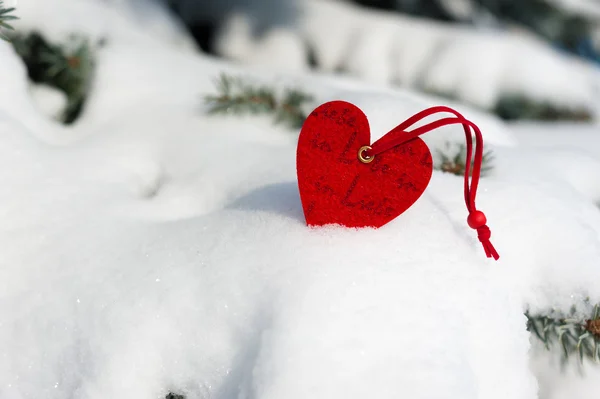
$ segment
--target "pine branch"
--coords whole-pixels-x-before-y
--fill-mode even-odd
[[[18,19],[15,15],[10,15],[16,8],[5,8],[3,0],[0,0],[0,39],[7,41],[10,41],[10,39],[2,30],[15,30],[7,21],[12,21]]]
[[[527,329],[535,335],[545,346],[548,349],[557,344],[561,346],[564,361],[568,360],[571,355],[578,355],[581,362],[586,358],[600,364],[600,303],[592,306],[588,299],[584,303],[586,310],[583,312],[578,311],[577,306],[572,307],[568,315],[565,316],[553,311],[546,315],[533,315],[528,312],[524,313],[527,318]]]
[[[570,107],[554,105],[549,102],[530,99],[522,95],[504,95],[498,101],[493,111],[504,120],[532,120],[555,121],[571,121],[584,122],[592,120],[593,116],[590,110],[582,106]]]
[[[66,124],[73,123],[82,111],[91,86],[94,70],[94,63],[93,48],[85,38],[73,35],[67,43],[59,44],[50,43],[38,33],[34,32],[27,35],[18,35],[13,38],[13,46],[24,61],[27,67],[30,79],[35,82],[45,84],[58,89],[65,93],[68,99],[68,104],[62,115],[61,120]]]
[[[218,94],[205,96],[205,101],[208,106],[208,114],[273,114],[275,123],[283,123],[292,128],[297,128],[301,127],[306,117],[303,107],[306,103],[312,101],[312,96],[298,89],[287,89],[281,97],[277,96],[274,89],[268,86],[254,86],[237,77],[222,74],[215,84]]]
[[[434,164],[435,169],[443,172],[450,173],[460,176],[464,176],[465,171],[466,153],[466,145],[461,144],[452,148],[451,143],[447,142],[444,151],[438,150],[438,155],[440,158],[440,162]],[[494,158],[492,151],[488,150],[483,153],[481,168],[481,176],[485,176],[493,169],[493,165],[492,165]],[[474,164],[472,160],[471,163],[470,174],[472,174]]]

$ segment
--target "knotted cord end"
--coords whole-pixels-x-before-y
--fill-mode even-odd
[[[481,166],[483,159],[483,139],[480,129],[472,122],[466,119],[458,112],[448,107],[441,106],[429,108],[414,115],[393,129],[369,147],[365,146],[360,149],[358,154],[360,161],[366,163],[372,161],[373,157],[396,146],[403,144],[423,134],[444,126],[455,124],[463,124],[466,140],[466,156],[465,165],[473,164],[473,168],[465,168],[464,179],[464,191],[466,207],[470,213],[467,220],[470,227],[477,230],[479,240],[482,244],[488,258],[500,259],[498,253],[490,242],[491,232],[487,225],[487,221],[483,212],[476,210],[475,203],[477,190],[481,172]],[[408,131],[405,130],[427,117],[440,112],[449,112],[456,117],[441,119]],[[473,160],[473,132],[475,136],[476,144]]]
[[[489,258],[493,257],[495,260],[499,260],[499,255],[490,241],[491,235],[491,231],[486,224],[487,220],[484,213],[478,210],[471,212],[467,220],[469,226],[477,231],[479,241],[481,242],[487,257]]]

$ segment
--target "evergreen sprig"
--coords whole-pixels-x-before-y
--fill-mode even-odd
[[[440,162],[433,164],[435,165],[435,169],[446,173],[451,173],[459,176],[463,176],[465,172],[466,152],[466,146],[463,144],[453,146],[450,142],[447,142],[444,150],[438,150],[437,152],[440,159]],[[485,176],[487,174],[493,169],[493,164],[494,156],[491,150],[483,152],[481,168],[481,176]],[[474,164],[471,160],[471,165],[470,174],[472,174]]]
[[[273,114],[275,123],[283,123],[293,128],[300,128],[307,116],[303,109],[304,105],[313,100],[312,96],[296,88],[286,89],[282,96],[278,96],[273,88],[265,85],[252,85],[241,78],[222,74],[216,82],[217,94],[205,96],[205,101],[208,106],[208,113],[213,114]]]
[[[0,39],[7,41],[11,40],[7,35],[3,33],[3,30],[14,30],[14,28],[10,25],[8,21],[12,21],[18,19],[15,15],[10,15],[16,8],[5,8],[3,0],[0,0]]]
[[[531,120],[554,121],[570,121],[585,122],[593,120],[593,116],[591,110],[583,106],[568,107],[555,105],[547,101],[542,101],[530,99],[522,95],[503,95],[498,101],[493,111],[504,120]]]
[[[588,299],[584,303],[586,309],[582,312],[574,305],[566,316],[554,310],[545,315],[533,315],[528,312],[524,313],[527,318],[527,329],[531,332],[549,349],[555,344],[561,345],[564,362],[568,360],[571,355],[577,355],[582,363],[585,357],[595,362],[600,362],[600,303],[592,306]]]
[[[29,34],[13,36],[13,44],[15,49],[27,66],[29,77],[34,82],[48,85],[64,92],[68,99],[67,106],[61,117],[61,121],[66,124],[70,124],[74,122],[82,111],[91,86],[94,70],[94,60],[93,49],[88,40],[80,36],[72,35],[67,43],[59,44],[49,43],[40,33],[34,32]]]

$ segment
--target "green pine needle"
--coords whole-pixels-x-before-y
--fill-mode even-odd
[[[450,142],[447,142],[444,150],[439,150],[437,151],[440,161],[434,164],[435,169],[447,173],[451,173],[460,176],[464,176],[466,159],[466,147],[463,143],[457,146],[452,146]],[[489,150],[483,153],[481,168],[481,176],[487,175],[493,168],[494,154]],[[470,173],[473,171],[473,161],[472,159]]]
[[[94,73],[94,58],[92,45],[85,38],[74,35],[65,43],[57,44],[48,42],[42,35],[36,32],[30,34],[14,36],[12,42],[16,51],[21,57],[27,67],[30,79],[36,83],[45,84],[58,89],[66,94],[68,100],[68,104],[61,117],[61,121],[66,124],[71,124],[76,120],[82,111],[89,91]]]
[[[584,301],[585,312],[580,312],[574,305],[566,317],[555,311],[551,311],[545,315],[532,315],[529,311],[525,313],[527,320],[527,329],[549,349],[556,344],[560,345],[563,357],[563,361],[567,361],[571,356],[576,355],[582,363],[585,358],[600,364],[600,333],[599,329],[600,323],[600,303],[592,306],[588,300]]]
[[[287,89],[282,96],[277,96],[273,87],[258,85],[252,85],[241,78],[222,74],[215,83],[217,94],[205,96],[205,102],[208,106],[208,114],[270,114],[274,116],[274,122],[285,124],[292,128],[297,128],[301,127],[307,115],[304,111],[305,104],[313,100],[312,96],[297,89]]]
[[[591,112],[588,108],[582,106],[570,107],[561,106],[545,101],[534,100],[522,95],[504,95],[498,101],[493,111],[503,119],[508,120],[532,120],[555,121],[576,121],[583,122],[592,120],[593,116]]]
[[[15,15],[10,15],[16,8],[5,8],[3,0],[0,0],[0,40],[10,41],[9,36],[4,33],[3,30],[15,30],[7,21],[17,20],[18,19]]]

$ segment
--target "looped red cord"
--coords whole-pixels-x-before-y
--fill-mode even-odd
[[[416,114],[402,123],[371,145],[371,149],[366,151],[364,155],[368,157],[374,156],[416,138],[421,135],[441,127],[456,124],[463,124],[466,140],[466,156],[464,182],[464,194],[465,202],[469,215],[467,219],[468,225],[477,231],[479,240],[482,244],[488,258],[492,257],[496,260],[500,259],[499,255],[490,241],[491,233],[484,213],[476,209],[475,200],[481,172],[481,167],[483,156],[483,139],[480,129],[472,122],[463,117],[460,113],[451,108],[443,106],[438,106],[427,109]],[[451,113],[454,117],[440,119],[407,132],[406,129],[428,116],[442,112]],[[475,135],[476,143],[471,180],[469,182],[469,171],[473,155],[472,129]]]

